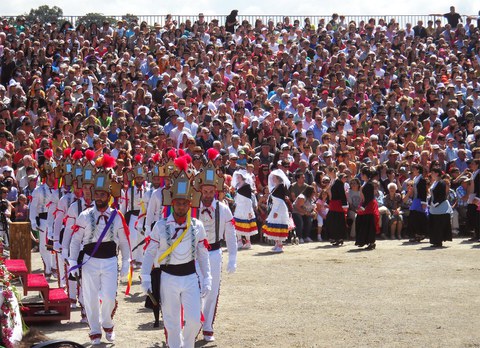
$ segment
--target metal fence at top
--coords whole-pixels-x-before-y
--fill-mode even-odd
[[[446,23],[446,19],[442,17],[425,15],[345,15],[345,24],[353,21],[358,25],[362,20],[366,23],[371,19],[375,19],[375,24],[378,25],[379,21],[383,20],[388,24],[393,18],[398,25],[403,29],[407,23],[411,23],[414,27],[421,19],[426,27],[428,20],[434,21],[438,18],[442,19],[442,23]],[[310,18],[310,23],[316,27],[322,19],[326,24],[332,19],[331,15],[242,15],[236,16],[240,23],[245,20],[254,25],[257,20],[261,20],[263,24],[267,24],[271,20],[275,25],[280,22],[283,22],[285,17],[289,17],[291,25],[297,19],[300,23],[300,27],[303,27],[306,18]],[[163,26],[165,23],[166,15],[135,15],[138,19],[139,24],[144,21],[151,26],[157,23]],[[185,23],[187,19],[193,23],[199,19],[198,15],[172,15],[172,19],[179,23]],[[205,14],[204,19],[207,23],[217,18],[219,25],[225,25],[225,20],[227,15],[209,15]],[[78,19],[83,16],[63,16],[64,19],[70,21],[73,25],[77,25]],[[119,15],[105,15],[105,17],[115,18],[117,20],[121,20],[125,16]],[[462,18],[464,24],[468,16],[463,14]]]

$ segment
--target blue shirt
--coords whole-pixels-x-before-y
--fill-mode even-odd
[[[322,136],[327,130],[327,128],[326,127],[322,125],[322,126],[320,129],[316,123],[308,128],[310,129],[308,130],[312,130],[314,138],[320,141]]]

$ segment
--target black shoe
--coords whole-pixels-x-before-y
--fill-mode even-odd
[[[342,246],[344,243],[344,241],[343,240],[339,240],[336,245],[338,246]]]
[[[369,244],[366,249],[367,250],[374,250],[376,248],[376,244],[374,243],[370,244]]]

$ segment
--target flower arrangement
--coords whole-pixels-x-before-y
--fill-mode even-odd
[[[0,322],[1,326],[0,335],[0,346],[3,346],[7,348],[13,348],[15,339],[21,338],[15,332],[20,330],[21,335],[22,321],[19,309],[19,296],[15,286],[11,285],[12,274],[9,273],[4,263],[4,259],[0,257],[0,304],[1,302],[0,311]]]

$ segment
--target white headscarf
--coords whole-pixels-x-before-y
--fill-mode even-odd
[[[271,193],[276,186],[276,185],[273,181],[273,176],[275,176],[280,179],[287,188],[289,188],[290,184],[290,181],[284,172],[280,169],[275,169],[269,174],[268,179],[268,184],[269,190]]]
[[[233,173],[232,178],[231,186],[235,188],[239,188],[237,186],[239,183],[240,182],[238,177],[241,176],[247,184],[248,184],[253,187],[254,182],[251,174],[249,173],[244,169],[238,169]]]

